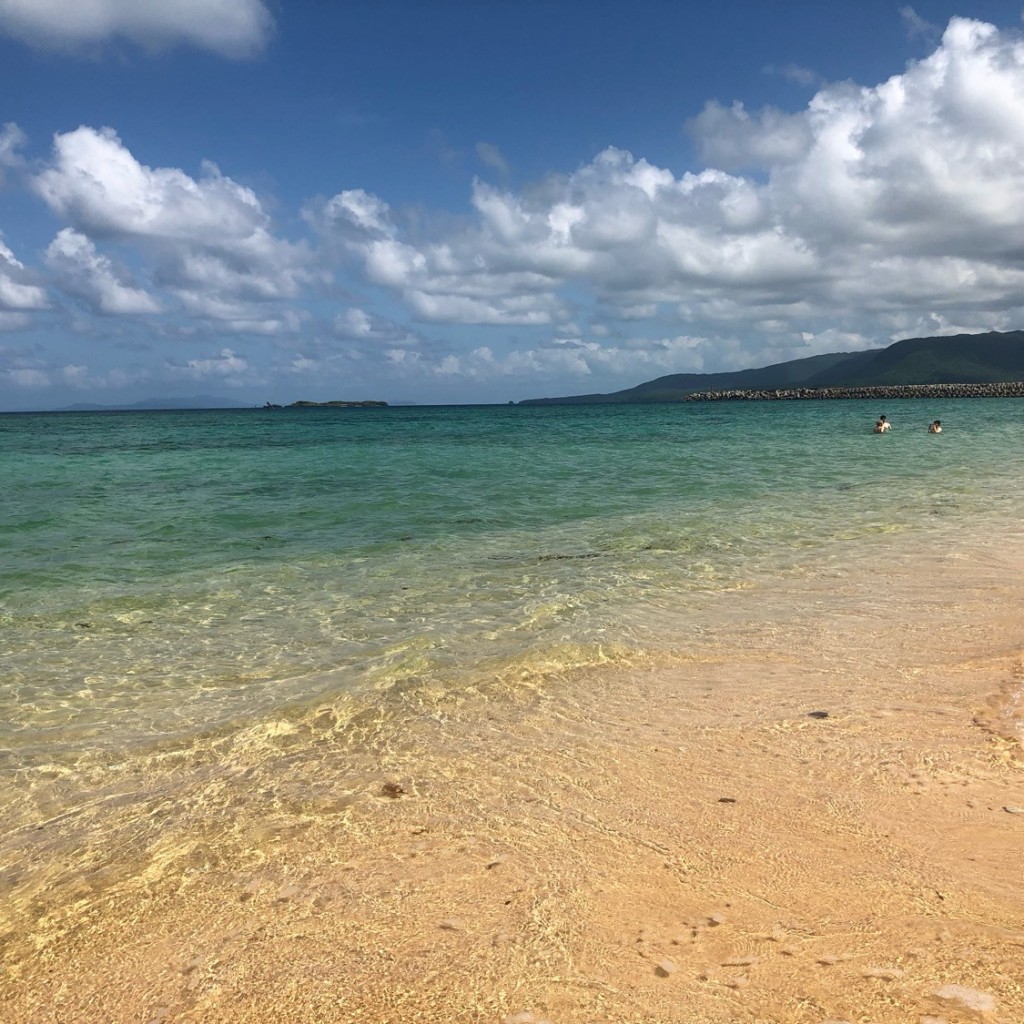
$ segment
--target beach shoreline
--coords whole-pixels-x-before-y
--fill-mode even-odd
[[[1024,852],[1024,786],[1020,742],[1024,544],[1008,537],[979,549],[890,561],[883,577],[859,569],[787,584],[768,606],[756,593],[737,605],[736,621],[670,664],[568,675],[516,702],[469,694],[408,721],[402,735],[379,734],[361,757],[328,739],[298,747],[268,726],[260,749],[243,770],[203,774],[183,766],[178,786],[99,808],[112,821],[108,848],[73,852],[56,886],[42,884],[55,848],[22,830],[5,844],[6,887],[25,911],[21,933],[7,934],[0,1002],[17,1022],[248,1021],[699,1022],[948,1021],[1024,1019],[1024,900],[1018,878]]]

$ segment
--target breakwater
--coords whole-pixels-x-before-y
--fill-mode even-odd
[[[694,392],[686,395],[683,401],[772,401],[779,400],[927,398],[1024,398],[1024,380],[1015,382],[934,384],[801,388],[757,390],[731,390]]]

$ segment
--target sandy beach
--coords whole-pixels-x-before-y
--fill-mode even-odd
[[[141,797],[95,800],[108,840],[92,849],[61,851],[61,823],[24,824],[6,844],[3,861],[9,910],[0,1017],[11,1022],[486,1022],[528,1024],[752,1022],[894,1024],[1024,1021],[1024,778],[1018,707],[1023,679],[1024,543],[1011,538],[972,549],[836,570],[832,578],[788,581],[769,603],[756,593],[734,597],[735,621],[665,662],[554,678],[497,702],[483,690],[445,703],[424,690],[408,697],[423,713],[400,729],[366,719],[362,750],[341,742],[328,709],[314,719],[265,727],[247,737],[253,754],[228,776],[168,759]]]

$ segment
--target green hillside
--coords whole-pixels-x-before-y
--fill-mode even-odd
[[[897,342],[884,349],[860,354],[856,359],[808,378],[803,386],[865,386],[919,384],[994,383],[1024,379],[1024,331],[911,339]]]
[[[614,393],[525,400],[519,404],[582,404],[660,402],[680,401],[693,392],[733,390],[769,390],[802,387],[860,387],[917,384],[988,383],[1024,380],[1024,331],[907,339],[883,348],[864,352],[824,354],[754,369],[708,374],[685,373],[669,375]]]

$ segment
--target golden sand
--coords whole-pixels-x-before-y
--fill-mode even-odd
[[[558,679],[517,699],[472,695],[424,714],[390,739],[379,735],[364,759],[330,738],[289,745],[290,725],[265,732],[259,758],[231,773],[199,772],[177,778],[178,792],[103,810],[111,822],[103,848],[73,851],[64,873],[52,869],[60,847],[20,829],[3,851],[8,895],[17,903],[0,982],[0,1019],[12,1022],[304,1022],[430,1022],[686,1024],[749,1022],[894,1024],[1024,1021],[1024,774],[1015,704],[1023,685],[1024,545],[991,548],[790,583],[789,600],[737,602],[736,620],[661,665]]]

